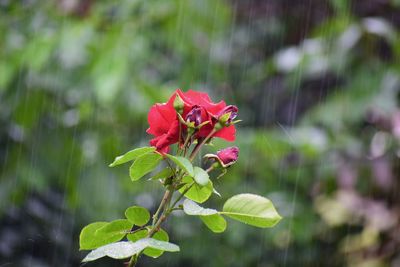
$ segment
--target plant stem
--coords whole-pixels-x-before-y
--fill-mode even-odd
[[[179,137],[178,142],[178,149],[181,150],[179,149],[180,147],[182,135],[182,126],[180,122],[178,120],[179,126],[179,135],[178,139]]]
[[[206,171],[207,173],[211,172],[214,168],[214,167],[212,164]]]
[[[156,212],[153,216],[153,220],[152,227],[151,231],[148,233],[148,237],[152,237],[159,229],[163,221],[165,221],[169,214],[167,211],[169,209],[169,205],[173,194],[173,191],[169,190],[167,190],[164,195],[160,204]],[[133,267],[136,265],[138,257],[139,258],[140,253],[133,255],[130,260],[127,267]],[[163,211],[160,217],[158,219],[158,215],[162,209]]]
[[[161,201],[159,206],[153,216],[152,227],[150,231],[146,237],[151,237],[160,230],[161,225],[175,208],[175,206],[183,197],[190,189],[194,184],[194,182],[189,185],[173,203],[171,206],[170,204],[173,194],[177,190],[173,185],[171,189],[167,189]],[[198,144],[192,152],[190,158],[191,162],[198,152],[201,147],[209,140],[216,131],[214,130],[199,144]],[[136,264],[139,257],[141,253],[132,256],[129,262],[127,267],[134,267]],[[184,145],[184,155],[186,155],[186,147],[190,140],[191,135],[187,135]]]
[[[190,189],[194,184],[194,182],[192,182],[181,194],[174,202],[171,206],[170,210],[172,210],[175,206],[183,197]]]
[[[161,225],[166,219],[168,217],[169,213],[168,211],[170,202],[172,198],[173,192],[168,190],[167,192],[170,192],[167,196],[166,200],[164,204],[164,208],[162,213],[160,217],[159,217],[157,221],[148,234],[148,237],[152,237],[156,232],[158,232]]]
[[[135,233],[144,229],[143,225],[142,227],[139,227],[139,228],[135,230],[131,230],[126,232],[127,234],[131,234]]]
[[[138,257],[138,255],[133,255],[130,260],[127,267],[134,267],[136,265]]]
[[[183,148],[184,150],[184,156],[186,156],[187,150],[187,145],[188,145],[190,140],[191,140],[192,135],[187,132],[187,136],[184,142]]]
[[[203,145],[216,133],[216,131],[214,128],[208,135],[205,139],[203,139],[201,143],[197,145],[196,146],[194,150],[192,152],[189,159],[191,160],[189,161],[193,161],[193,160]]]
[[[167,190],[164,195],[160,204],[156,212],[153,216],[153,220],[152,225],[154,228],[154,224],[155,226],[157,219],[158,221],[158,216],[161,211],[164,207],[168,199],[171,194],[171,191],[169,190]]]

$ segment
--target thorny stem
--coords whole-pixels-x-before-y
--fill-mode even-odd
[[[158,219],[154,226],[153,226],[151,230],[148,234],[148,237],[152,237],[155,233],[159,231],[161,224],[165,221],[169,214],[169,212],[168,212],[171,199],[172,199],[173,192],[168,190],[167,192],[171,192],[167,195],[166,201],[164,205],[163,211],[161,215]]]
[[[164,195],[160,204],[157,210],[153,216],[153,220],[152,225],[154,228],[154,224],[155,226],[157,219],[158,221],[158,216],[161,211],[164,207],[168,199],[171,194],[171,191],[169,190],[167,190]]]

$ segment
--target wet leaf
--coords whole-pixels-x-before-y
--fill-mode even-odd
[[[196,202],[201,203],[205,202],[211,195],[213,191],[213,186],[211,180],[209,180],[208,184],[205,186],[201,186],[195,183],[194,184],[184,196]],[[181,188],[180,187],[179,192],[183,193],[190,184],[193,183],[193,179],[189,176],[185,176],[182,180],[182,182],[186,184]]]
[[[124,236],[125,236],[127,231],[131,230],[133,226],[133,223],[128,220],[124,219],[120,219],[108,223],[102,227],[96,230],[96,234],[102,235],[117,236],[122,236],[120,239]]]
[[[194,167],[194,175],[193,177],[197,184],[204,186],[208,184],[209,180],[209,176],[207,172],[201,168],[199,167]]]
[[[110,223],[106,222],[96,222],[88,225],[83,228],[80,234],[80,241],[79,239],[80,246],[80,250],[89,250],[97,248],[105,245],[111,243],[121,240],[125,235],[125,233],[111,234],[97,231]]]
[[[162,159],[162,156],[157,153],[148,153],[138,157],[131,166],[130,169],[130,176],[132,181],[136,181],[143,177],[145,175],[153,170],[154,170]]]
[[[83,262],[87,262],[95,260],[107,256],[116,259],[124,259],[132,256],[140,252],[146,248],[152,248],[164,251],[175,252],[179,251],[179,247],[176,245],[168,242],[162,241],[157,240],[152,238],[146,238],[138,240],[137,242],[126,241],[109,244],[96,249],[89,253],[83,260]]]
[[[138,206],[133,206],[126,209],[125,214],[126,218],[132,223],[136,225],[141,226],[145,225],[150,219],[150,214],[148,210],[142,207]]]
[[[204,208],[202,207],[190,200],[186,199],[183,204],[183,209],[186,214],[189,215],[199,216],[200,218],[207,227],[212,231],[216,233],[220,233],[224,231],[225,231],[227,224],[225,220],[222,216],[218,214],[218,211],[214,209]]]
[[[145,255],[153,258],[157,258],[161,256],[164,252],[164,251],[159,249],[153,248],[146,248],[143,252]],[[162,229],[159,230],[159,231],[154,234],[152,238],[157,240],[162,241],[168,242],[169,241],[169,237],[167,232]]]
[[[174,156],[167,154],[165,155],[183,170],[189,175],[193,177],[194,175],[194,171],[192,163],[186,158],[178,156]]]
[[[133,160],[142,155],[155,151],[155,148],[153,147],[142,147],[144,148],[139,148],[132,150],[128,152],[123,155],[116,157],[113,163],[110,164],[109,167],[113,167],[119,165]]]
[[[261,228],[272,227],[278,223],[281,219],[281,216],[278,214],[270,200],[261,196],[256,195],[252,194],[239,194],[228,199],[225,203],[223,208],[223,212],[220,213],[238,221]]]
[[[170,168],[168,167],[162,170],[152,177],[151,176],[151,180],[155,180],[168,178],[173,176],[175,174],[173,170]]]

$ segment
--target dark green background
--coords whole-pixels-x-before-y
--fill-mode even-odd
[[[93,1],[0,0],[0,266],[77,266],[86,253],[78,251],[78,236],[81,228],[90,222],[118,219],[129,205],[138,204],[154,209],[162,194],[161,185],[144,180],[132,184],[128,176],[128,166],[110,169],[107,165],[118,155],[148,143],[146,114],[153,103],[165,101],[176,88],[207,91],[215,101],[223,99],[239,107],[241,120],[236,143],[241,149],[239,161],[216,186],[223,198],[213,197],[205,206],[221,208],[225,199],[234,194],[244,192],[256,193],[272,199],[284,219],[274,229],[257,229],[231,221],[226,232],[218,235],[211,233],[196,218],[175,216],[166,225],[172,241],[180,245],[181,253],[167,254],[156,260],[142,258],[141,266],[250,266],[362,266],[369,267],[396,266],[400,265],[399,202],[400,111],[399,106],[400,72],[400,0],[313,0],[293,1],[285,0],[219,1],[215,0]],[[121,266],[121,262],[101,260],[86,266]],[[228,145],[221,141],[216,143],[218,149]]]

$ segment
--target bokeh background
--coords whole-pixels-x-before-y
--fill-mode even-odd
[[[154,102],[164,102],[176,88],[201,90],[209,93],[215,101],[222,99],[239,107],[241,122],[237,136],[237,145],[241,148],[240,160],[216,186],[223,198],[213,197],[206,206],[220,207],[229,196],[242,192],[256,193],[271,198],[284,218],[274,229],[257,229],[231,221],[226,232],[218,235],[211,233],[195,218],[175,216],[166,225],[172,241],[180,245],[181,253],[167,254],[156,260],[142,258],[140,266],[272,267],[277,266],[360,266],[369,267],[400,266],[400,91],[400,0],[169,0],[140,1],[136,0],[103,1],[77,0],[0,0],[0,266],[39,267],[78,266],[85,253],[78,250],[78,236],[81,228],[90,222],[118,219],[129,205],[138,204],[154,209],[161,197],[162,186],[145,180],[132,184],[128,176],[128,166],[110,169],[108,165],[115,157],[135,147],[147,145],[149,138],[146,134],[148,109]],[[86,266],[121,266],[121,262],[104,259]],[[215,150],[229,144],[217,141]]]

